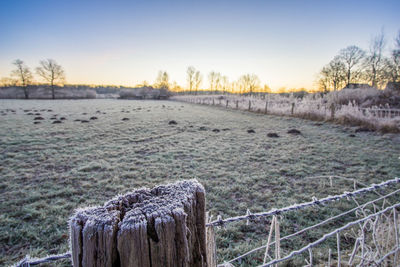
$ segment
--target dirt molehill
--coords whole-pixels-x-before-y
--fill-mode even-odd
[[[291,129],[286,132],[289,134],[296,135],[300,135],[301,133],[302,132],[296,129]]]
[[[271,138],[277,138],[280,136],[276,133],[268,133],[267,136]]]

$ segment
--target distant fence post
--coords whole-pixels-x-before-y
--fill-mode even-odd
[[[214,98],[212,100],[212,105],[215,105]]]
[[[206,243],[205,192],[203,186],[193,179],[163,186],[159,186],[152,189],[140,189],[115,198],[107,202],[102,206],[78,210],[71,219],[70,224],[71,250],[74,267],[96,266],[98,267],[113,266],[137,267],[142,266],[192,266],[204,267],[209,266],[206,259],[214,257],[207,255],[207,251],[216,249]]]
[[[335,116],[335,104],[333,103],[332,102],[330,107],[331,113],[331,119],[334,120]]]
[[[265,114],[269,113],[268,112],[268,101],[266,101],[265,106]]]
[[[228,108],[229,102],[229,100],[226,100],[226,108]]]
[[[295,114],[294,113],[295,104],[294,101],[291,105],[291,115]]]
[[[251,108],[251,100],[249,100],[248,109],[250,112]]]
[[[238,109],[238,106],[239,102],[240,101],[236,100],[236,109]]]

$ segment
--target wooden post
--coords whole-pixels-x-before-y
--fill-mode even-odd
[[[265,114],[269,113],[268,112],[268,101],[266,101],[265,106]]]
[[[293,101],[291,108],[291,115],[293,115],[294,114],[294,110],[295,104]]]
[[[214,98],[212,100],[212,105],[215,105]]]
[[[217,265],[216,246],[215,235],[214,226],[209,226],[211,227],[207,227],[206,234],[207,255],[207,263],[209,267],[216,267]],[[207,211],[206,219],[207,223],[211,222],[211,217],[208,216],[208,212]]]
[[[251,100],[249,100],[248,110],[250,111],[251,109]]]
[[[228,108],[229,100],[226,100],[226,108]]]
[[[239,102],[240,101],[236,100],[236,109],[238,109],[238,106]]]
[[[74,267],[109,266],[124,266],[128,267],[143,266],[207,266],[207,256],[205,214],[205,190],[196,180],[189,180],[163,186],[159,186],[152,189],[140,189],[115,198],[107,202],[102,206],[78,210],[70,222],[71,250]]]
[[[335,116],[335,106],[333,102],[330,107],[331,111],[331,119],[334,120]]]

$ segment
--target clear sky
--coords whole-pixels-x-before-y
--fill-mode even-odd
[[[274,89],[281,87],[301,87],[312,88],[317,73],[340,49],[353,44],[367,49],[369,40],[384,28],[389,47],[400,28],[400,0],[369,1],[339,0],[302,0],[292,1],[284,0],[244,1],[123,1],[25,0],[0,0],[0,78],[9,76],[12,67],[12,61],[18,58],[24,60],[33,70],[41,59],[53,58],[64,67],[68,83],[133,85],[146,80],[153,83],[159,70],[166,70],[172,79],[186,87],[186,68],[191,65],[202,72],[204,78],[203,87],[208,86],[207,75],[212,70],[217,71],[233,80],[246,73],[258,74],[262,82]]]

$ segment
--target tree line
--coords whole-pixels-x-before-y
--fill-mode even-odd
[[[335,91],[353,83],[364,83],[376,88],[382,88],[389,82],[400,82],[400,31],[395,39],[394,48],[389,51],[389,55],[385,55],[385,50],[387,43],[383,30],[381,33],[371,39],[368,50],[364,50],[358,46],[352,45],[342,49],[339,52],[330,62],[321,69],[318,78],[318,85],[320,90],[326,92],[331,90]]]
[[[206,82],[202,88],[203,80],[203,76],[199,70],[192,66],[189,66],[186,71],[186,75],[187,87],[181,87],[175,82],[169,82],[169,74],[165,71],[160,71],[153,86],[155,88],[162,88],[171,90],[176,92],[180,92],[190,94],[197,94],[201,91],[206,91],[209,93],[229,93],[252,94],[256,92],[270,92],[271,90],[268,85],[261,86],[261,82],[257,75],[253,74],[245,74],[239,77],[240,78],[231,82],[226,75],[222,75],[220,72],[212,71],[207,74],[208,84]],[[145,82],[139,86],[147,86],[149,85]]]
[[[192,66],[189,66],[186,71],[186,75],[187,87],[183,87],[177,84],[175,81],[171,82],[168,72],[164,70],[159,71],[155,81],[151,86],[146,80],[136,86],[137,88],[146,87],[151,87],[157,89],[167,89],[176,92],[180,92],[188,94],[197,94],[201,91],[212,93],[229,93],[252,94],[258,92],[272,92],[268,85],[261,86],[261,82],[257,75],[253,74],[246,74],[239,77],[240,78],[231,82],[227,76],[221,74],[220,72],[212,71],[207,75],[208,81],[208,85],[206,82],[202,88],[203,80],[203,76],[199,70]]]
[[[383,31],[370,41],[370,45],[368,50],[364,50],[356,45],[351,45],[340,50],[338,54],[326,65],[322,68],[318,75],[317,80],[319,90],[325,92],[333,90],[335,91],[353,83],[365,83],[376,88],[382,88],[388,82],[400,82],[400,31],[395,39],[394,48],[389,51],[389,55],[385,54],[386,42],[387,44]],[[210,93],[226,93],[253,94],[257,92],[270,93],[271,89],[265,83],[262,87],[259,77],[254,74],[246,74],[242,75],[236,80],[230,80],[227,76],[215,71],[209,72],[207,76],[208,82],[203,83],[203,74],[193,66],[189,66],[186,71],[186,75],[187,87],[182,87],[175,82],[170,82],[170,77],[167,71],[159,71],[155,81],[151,86],[145,81],[141,84],[134,86],[137,88],[147,88],[162,89],[191,94],[198,94],[200,91]],[[36,74],[43,80],[50,85],[53,99],[55,99],[55,85],[64,83],[65,79],[65,73],[62,67],[53,59],[47,59],[39,62],[39,66],[35,70]],[[22,88],[24,92],[25,98],[29,99],[29,86],[33,84],[34,79],[33,74],[29,67],[21,60],[19,58],[12,63],[16,67],[11,73],[11,83]],[[3,78],[3,85],[7,82]]]
[[[64,83],[65,79],[65,73],[62,67],[55,60],[51,59],[47,59],[39,61],[39,66],[35,70],[36,74],[43,80],[50,85],[51,88],[52,98],[55,99],[55,87],[56,85]],[[3,84],[14,85],[18,86],[23,89],[24,95],[26,99],[29,99],[29,88],[34,82],[34,77],[33,72],[22,60],[18,59],[13,62],[15,69],[11,71],[11,78],[3,78]]]
[[[170,82],[170,77],[167,71],[159,71],[154,83],[150,84],[144,80],[142,84],[138,84],[132,89],[139,88],[147,88],[167,90],[192,94],[196,94],[200,91],[206,91],[209,93],[229,93],[252,94],[256,92],[270,92],[271,90],[268,85],[261,86],[259,77],[254,74],[246,74],[241,76],[235,81],[230,81],[228,77],[216,71],[211,71],[208,75],[208,86],[202,87],[203,79],[203,75],[197,70],[193,66],[189,66],[186,71],[187,79],[187,87],[185,88],[179,85],[175,82]],[[23,89],[24,95],[28,100],[30,87],[34,84],[34,75],[30,68],[21,60],[17,59],[12,64],[16,67],[11,73],[11,78],[3,78],[2,81],[3,86],[17,86]],[[62,67],[53,59],[41,60],[39,65],[35,70],[36,74],[44,81],[50,85],[53,99],[55,99],[55,86],[65,82],[65,73]],[[118,86],[114,88],[127,89],[130,87],[124,87]]]

